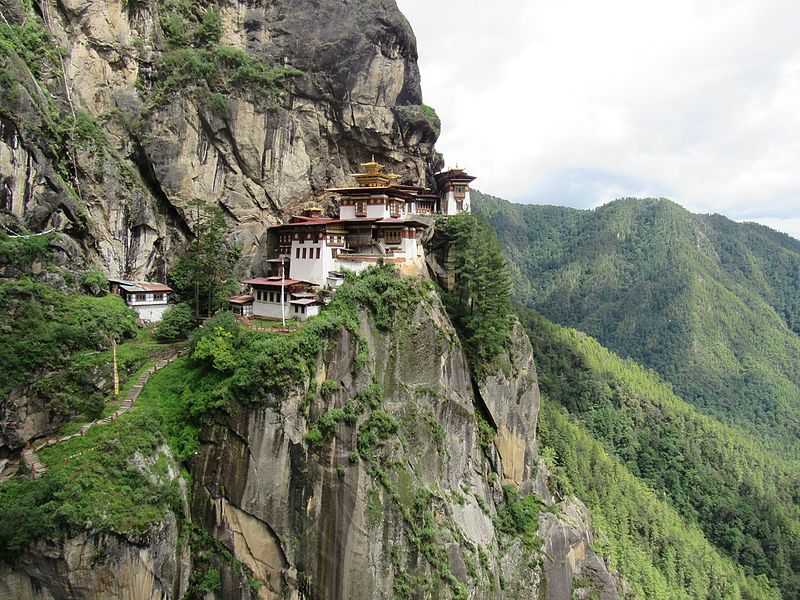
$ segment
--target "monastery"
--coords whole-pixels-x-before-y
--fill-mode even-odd
[[[448,216],[470,211],[469,183],[476,179],[457,167],[434,175],[439,194],[427,188],[398,184],[399,175],[386,172],[374,159],[361,165],[365,172],[351,175],[357,184],[353,187],[328,189],[338,196],[339,218],[323,218],[321,208],[308,209],[303,215],[292,216],[288,222],[268,229],[269,262],[279,268],[278,276],[246,280],[242,283],[250,286],[253,293],[228,299],[233,312],[242,316],[258,316],[275,319],[288,318],[304,319],[318,313],[320,306],[312,287],[334,289],[343,281],[342,271],[359,271],[380,263],[392,263],[401,268],[415,266],[422,268],[424,259],[420,235],[431,225],[433,216]]]

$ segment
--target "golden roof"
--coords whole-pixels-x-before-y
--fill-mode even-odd
[[[360,167],[366,169],[366,172],[350,174],[358,184],[359,187],[384,187],[393,185],[396,180],[401,176],[393,173],[383,173],[384,166],[376,162],[373,154],[371,162],[361,163]]]

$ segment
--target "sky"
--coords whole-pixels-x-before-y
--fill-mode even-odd
[[[438,146],[449,167],[457,164],[478,178],[473,187],[516,202],[554,204],[590,208],[624,196],[668,197],[694,212],[723,214],[738,221],[756,221],[800,238],[800,2],[794,0],[499,0],[396,0],[416,32],[424,101],[435,108],[443,123]]]

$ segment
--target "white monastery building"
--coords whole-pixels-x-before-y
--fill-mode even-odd
[[[172,288],[160,283],[140,282],[134,282],[116,279],[109,279],[112,293],[119,293],[124,299],[127,305],[136,310],[141,320],[148,322],[159,322],[169,306],[168,302],[169,294],[173,292]]]
[[[373,160],[361,165],[366,171],[354,175],[356,187],[329,189],[339,197],[339,218],[323,218],[321,208],[308,209],[303,215],[292,216],[288,222],[268,229],[268,255],[271,262],[281,264],[281,276],[252,279],[242,282],[252,287],[252,295],[230,298],[231,310],[241,316],[254,315],[273,319],[290,318],[304,319],[318,313],[321,305],[310,290],[311,286],[336,288],[343,270],[359,271],[380,263],[393,263],[400,267],[416,265],[421,268],[424,260],[420,235],[432,225],[432,216],[448,216],[470,211],[469,185],[475,178],[458,168],[435,174],[439,194],[427,188],[397,183],[398,175],[383,172],[383,166]],[[288,265],[288,279],[282,276]]]

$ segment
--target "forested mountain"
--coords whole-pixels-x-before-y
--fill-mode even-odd
[[[643,588],[645,597],[666,598],[681,585],[695,598],[708,573],[719,587],[719,597],[728,597],[719,575],[713,576],[714,570],[725,568],[708,556],[705,566],[693,556],[699,542],[691,527],[685,532],[665,504],[676,510],[684,522],[699,526],[707,540],[739,564],[750,577],[766,576],[780,587],[784,598],[797,598],[800,591],[800,476],[796,468],[758,447],[743,434],[702,415],[673,394],[671,388],[654,373],[630,361],[622,360],[586,334],[552,324],[533,311],[522,310],[520,316],[534,348],[542,393],[546,397],[540,425],[542,452],[566,492],[577,493],[588,503],[608,541],[608,550],[622,565],[622,573]],[[657,500],[651,497],[642,483],[657,491]],[[608,458],[606,453],[617,458],[619,465]],[[759,592],[754,597],[765,597],[766,592]]]
[[[512,264],[515,302],[534,308],[553,321],[587,332],[618,353],[654,369],[673,385],[675,392],[703,412],[756,435],[764,445],[795,461],[800,455],[800,241],[758,225],[736,223],[718,215],[696,215],[665,199],[620,199],[591,211],[553,206],[517,205],[475,192],[472,206],[492,224]]]

